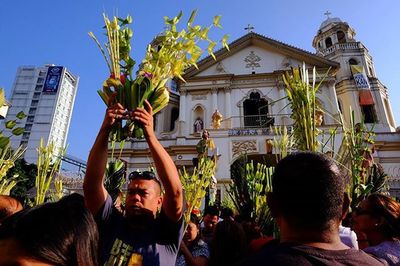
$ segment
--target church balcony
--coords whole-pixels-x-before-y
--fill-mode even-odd
[[[360,42],[349,42],[347,43],[337,43],[326,49],[321,51],[322,56],[326,56],[337,51],[341,51],[339,52],[346,51],[356,51],[360,49],[366,49],[364,45]]]
[[[234,116],[230,118],[224,120],[223,126],[226,128],[243,129],[249,129],[268,128],[275,125],[279,126],[281,125],[285,125],[290,115],[285,114],[281,114],[277,115],[265,114],[267,115],[254,115],[238,116]]]

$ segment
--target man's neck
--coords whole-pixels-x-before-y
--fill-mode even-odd
[[[280,239],[280,243],[293,243],[305,245],[318,248],[329,250],[338,250],[349,249],[349,247],[343,244],[340,239],[338,226],[332,226],[325,230],[298,229],[293,228],[286,226],[281,226]]]

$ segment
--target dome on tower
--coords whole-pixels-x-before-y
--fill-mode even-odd
[[[319,29],[321,30],[322,29],[331,24],[335,24],[342,23],[342,20],[340,18],[336,17],[332,18],[328,17],[325,21],[322,22]]]

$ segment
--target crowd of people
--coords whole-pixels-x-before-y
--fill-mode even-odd
[[[346,193],[347,181],[344,174],[330,157],[318,153],[304,152],[292,154],[281,160],[276,167],[272,181],[272,190],[267,196],[269,208],[279,228],[279,235],[264,236],[253,221],[239,220],[231,209],[220,210],[215,206],[207,206],[201,216],[192,214],[188,224],[184,223],[184,193],[174,162],[156,138],[153,128],[152,108],[146,100],[144,108],[139,108],[129,115],[118,102],[109,107],[89,156],[86,175],[84,181],[84,196],[73,194],[53,203],[46,203],[37,207],[23,210],[19,202],[8,196],[0,196],[0,265],[165,265],[169,266],[266,265],[400,265],[400,204],[389,196],[371,193],[351,214],[351,228],[342,227],[342,221],[348,214],[350,200]],[[108,137],[115,121],[129,117],[141,122],[157,173],[135,171],[130,174],[124,210],[117,209],[103,184],[107,159]]]

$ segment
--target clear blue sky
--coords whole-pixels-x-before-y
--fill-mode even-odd
[[[159,0],[152,1],[136,0],[80,0],[58,1],[42,0],[38,1],[2,0],[0,11],[0,86],[5,88],[9,98],[17,67],[21,65],[31,65],[40,66],[50,63],[66,66],[71,72],[81,77],[68,138],[69,147],[67,153],[86,160],[91,146],[94,140],[103,117],[105,107],[96,92],[107,75],[107,68],[97,48],[86,33],[93,30],[99,37],[103,23],[101,12],[105,11],[110,15],[116,13],[121,16],[132,15],[134,20],[133,55],[137,62],[141,61],[146,46],[163,28],[163,16],[175,16],[181,9],[187,17],[193,9],[198,9],[197,23],[204,25],[210,23],[214,15],[222,14],[221,23],[224,29],[214,31],[213,39],[221,38],[225,33],[230,34],[230,42],[246,33],[244,27],[249,23],[254,26],[256,32],[303,49],[313,52],[312,41],[321,23],[325,19],[324,12],[329,10],[333,17],[338,17],[350,24],[357,31],[356,39],[364,43],[373,57],[377,74],[381,82],[388,87],[392,107],[398,126],[400,122],[400,36],[399,1],[351,1],[337,0],[333,1],[321,0],[286,1],[278,0]]]

